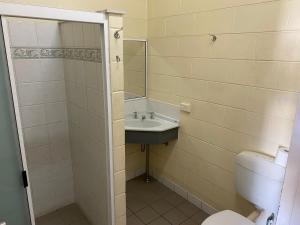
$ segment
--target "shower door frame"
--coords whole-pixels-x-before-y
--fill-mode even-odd
[[[11,87],[17,126],[19,137],[22,160],[23,167],[25,171],[28,171],[22,127],[16,88],[15,77],[13,66],[13,62],[9,45],[9,34],[6,17],[14,17],[34,19],[40,19],[78,22],[98,24],[103,27],[103,32],[102,37],[104,41],[104,48],[102,49],[102,53],[104,61],[103,68],[105,82],[104,89],[106,111],[105,109],[106,117],[106,130],[108,139],[106,141],[106,146],[108,153],[107,171],[108,183],[108,219],[109,225],[115,225],[114,187],[113,178],[113,163],[112,140],[112,115],[111,92],[110,67],[109,62],[109,36],[108,17],[106,13],[102,12],[90,12],[71,10],[53,8],[37,6],[26,5],[6,3],[0,3],[0,20],[2,24],[3,33],[5,44],[6,55],[8,66]],[[35,221],[30,184],[30,179],[29,181],[29,185],[26,189],[31,220],[32,225],[35,225]]]

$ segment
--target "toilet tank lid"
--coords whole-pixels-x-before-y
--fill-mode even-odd
[[[236,164],[247,169],[251,170],[251,171],[260,175],[276,181],[283,182],[284,178],[285,171],[285,167],[283,167],[279,165],[274,162],[274,158],[266,155],[254,152],[246,151],[241,153],[236,156]]]

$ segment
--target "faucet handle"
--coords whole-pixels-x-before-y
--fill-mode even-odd
[[[134,119],[137,119],[138,117],[138,113],[137,112],[133,112]]]
[[[150,119],[154,119],[155,112],[150,112]]]

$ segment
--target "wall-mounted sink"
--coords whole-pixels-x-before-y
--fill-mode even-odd
[[[126,143],[143,144],[163,144],[167,142],[178,138],[178,134],[179,122],[163,116],[155,114],[152,118],[148,116],[148,118],[146,113],[136,118],[131,115],[125,119]]]

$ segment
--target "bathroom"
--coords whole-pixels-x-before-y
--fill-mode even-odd
[[[163,0],[86,1],[2,0],[0,4],[1,26],[1,101],[0,178],[0,225],[65,225],[69,224],[94,225],[215,225],[220,221],[224,224],[260,224],[295,225],[299,216],[299,144],[296,139],[299,132],[300,50],[300,2],[296,0],[221,1],[213,0]],[[257,163],[253,169],[265,176],[275,173],[278,186],[272,200],[272,212],[267,211],[264,203],[242,191],[261,190],[261,185],[268,185],[267,180],[261,181],[256,187],[254,179],[248,184],[240,166],[246,159]],[[250,187],[241,186],[241,180]],[[266,166],[270,160],[273,166]]]

